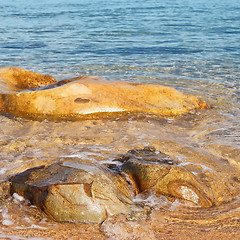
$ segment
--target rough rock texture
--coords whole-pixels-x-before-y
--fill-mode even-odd
[[[205,185],[196,177],[192,173],[181,167],[177,166],[168,166],[133,160],[126,162],[123,166],[123,171],[127,173],[132,181],[133,181],[138,193],[147,190],[155,190],[157,195],[163,195],[172,198],[177,198],[187,200],[203,207],[212,207],[214,199],[211,190]]]
[[[14,91],[18,92],[17,91],[29,89],[33,89],[51,84],[52,83],[56,82],[56,80],[50,75],[45,75],[33,72],[25,69],[14,67],[4,67],[0,68],[0,93],[10,91],[10,92]]]
[[[127,155],[123,155],[123,163],[121,167],[122,172],[124,172],[132,183],[133,184],[137,194],[146,191],[155,191],[158,196],[163,195],[167,197],[171,200],[173,200],[177,198],[192,202],[198,206],[205,207],[211,207],[214,203],[214,197],[211,189],[208,187],[193,174],[189,171],[183,167],[177,165],[177,162],[175,162],[168,156],[161,152],[157,154],[156,153],[155,149],[147,147],[146,148],[137,150],[131,150]]]
[[[11,185],[11,194],[16,193],[23,196],[41,209],[51,218],[57,221],[69,221],[92,222],[99,223],[103,221],[108,217],[118,214],[131,214],[131,208],[135,203],[131,200],[136,194],[147,191],[155,191],[157,195],[164,195],[170,200],[178,199],[184,201],[190,202],[196,206],[201,207],[211,207],[214,203],[214,198],[212,190],[190,172],[184,168],[179,166],[166,155],[162,153],[156,154],[155,150],[150,148],[143,148],[145,149],[130,152],[113,161],[113,163],[106,166],[102,165],[96,165],[85,162],[60,162],[54,163],[48,166],[42,166],[29,169],[21,173],[17,174],[10,179]],[[8,189],[1,196],[6,195]],[[3,188],[7,183],[2,183]]]
[[[142,84],[107,81],[99,77],[90,76],[71,79],[58,82],[51,76],[38,74],[27,70],[13,67],[5,67],[0,69],[0,108],[6,112],[18,116],[39,119],[49,118],[52,119],[74,119],[85,118],[90,115],[97,118],[100,112],[100,117],[108,117],[110,113],[137,113],[142,112],[165,115],[173,115],[186,113],[194,109],[210,107],[207,103],[193,96],[185,95],[172,88],[164,86],[148,84]]]
[[[134,203],[126,195],[131,196],[127,185],[122,184],[122,180],[120,176],[117,176],[104,166],[98,166],[77,162],[69,162],[65,163],[56,163],[46,167],[41,167],[30,169],[15,176],[12,180],[12,192],[16,192],[23,196],[41,209],[51,218],[57,221],[70,221],[93,222],[102,222],[109,216],[120,213],[126,213],[130,212],[130,205]]]

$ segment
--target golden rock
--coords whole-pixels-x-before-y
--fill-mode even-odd
[[[183,94],[176,90],[170,87],[153,84],[142,84],[110,81],[94,76],[85,76],[64,80],[57,82],[51,75],[43,75],[23,69],[14,67],[4,67],[0,69],[0,109],[15,116],[37,119],[51,119],[55,120],[70,119],[101,118],[112,116],[111,114],[123,114],[146,113],[164,115],[174,115],[186,113],[194,109],[206,108],[210,107],[207,103],[193,96]]]

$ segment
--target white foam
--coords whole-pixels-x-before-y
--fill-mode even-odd
[[[136,197],[132,200],[136,203],[143,203],[143,204],[151,207],[155,209],[159,209],[161,207],[169,205],[170,202],[169,201],[165,196],[156,196],[155,192],[151,192],[147,194],[141,193],[135,196]]]
[[[16,193],[15,193],[12,195],[15,201],[20,202],[24,201],[25,200],[24,197],[21,196]]]
[[[179,201],[179,199],[177,199],[173,202],[168,200],[165,196],[161,195],[162,196],[156,196],[155,192],[143,193],[141,193],[137,195],[133,198],[133,200],[136,205],[134,205],[130,208],[134,211],[141,211],[141,209],[138,209],[139,207],[135,207],[138,206],[141,208],[142,205],[151,207],[153,210],[157,210],[162,208],[170,211],[174,211],[180,209],[178,208],[187,207],[192,207],[197,206],[194,204],[198,204],[199,200],[199,198],[197,194],[191,189],[185,186],[180,186],[178,189],[179,193],[181,193],[183,197],[187,201]]]
[[[42,239],[47,240],[52,240],[52,238],[46,238],[32,237],[28,237],[26,238],[19,235],[10,235],[3,233],[5,232],[0,232],[0,238],[3,239],[17,240],[21,239],[22,240],[44,240]]]
[[[44,227],[34,224],[33,223],[30,227],[30,228],[41,229],[46,229],[48,228]]]
[[[24,220],[28,223],[32,223],[33,221],[29,218],[25,216],[23,220]]]
[[[7,170],[6,168],[2,168],[1,170],[0,168],[0,174],[4,174]]]
[[[20,227],[18,226],[14,228],[16,229],[46,229],[48,228],[44,227],[34,224],[30,224],[32,225],[28,227]]]
[[[206,166],[202,164],[198,164],[190,162],[183,162],[179,164],[179,166],[183,166],[192,165],[199,166],[203,169],[202,170],[203,173],[207,171],[214,173],[216,173],[214,170],[209,167]]]
[[[2,224],[7,226],[12,225],[14,224],[12,220],[11,219],[10,215],[8,213],[8,209],[5,207],[6,208],[2,209],[2,218],[3,216]]]
[[[171,205],[169,208],[170,211],[174,211],[180,208],[182,205],[178,199],[176,199]]]
[[[11,218],[10,217],[8,213],[8,209],[5,207],[6,208],[2,209],[2,217],[5,219]]]
[[[6,219],[2,221],[2,224],[7,226],[15,224],[11,221],[12,220]]]
[[[157,239],[154,234],[148,227],[147,225],[142,226],[142,225],[137,222],[125,222],[127,221],[119,222],[115,222],[115,223],[107,221],[103,223],[102,228],[102,229],[107,236],[109,240],[147,240],[145,239],[151,240],[155,240]]]

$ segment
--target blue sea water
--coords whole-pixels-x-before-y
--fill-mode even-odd
[[[0,2],[0,66],[14,65],[43,73],[49,73],[55,76],[90,74],[100,75],[103,77],[119,79],[133,79],[138,76],[144,77],[161,78],[165,77],[195,79],[209,83],[213,82],[229,84],[234,87],[239,88],[240,71],[239,67],[240,49],[240,0],[189,0],[185,1],[179,0],[170,0],[164,1],[148,0],[144,1],[134,0],[129,1],[123,0],[96,1],[78,0],[67,1],[45,0],[38,1],[9,0]],[[172,79],[173,83],[178,80]]]

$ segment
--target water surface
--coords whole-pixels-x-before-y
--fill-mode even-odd
[[[194,95],[203,99],[210,103],[212,108],[173,118],[154,119],[147,117],[123,119],[95,120],[72,122],[32,121],[0,115],[0,170],[2,179],[8,175],[35,166],[60,160],[75,159],[89,160],[93,162],[104,162],[113,160],[116,156],[136,147],[153,146],[179,160],[192,171],[214,172],[215,181],[225,181],[233,193],[239,188],[240,146],[239,102],[240,98],[240,4],[238,0],[226,1],[222,0],[156,1],[152,0],[146,1],[85,1],[38,1],[8,0],[0,3],[0,66],[15,66],[46,74],[52,74],[57,80],[84,75],[97,75],[112,80],[162,84],[171,86],[185,93]],[[146,234],[153,239],[185,239],[188,233],[189,238],[224,237],[224,239],[236,239],[240,237],[240,233],[237,227],[240,216],[238,194],[235,193],[232,201],[207,211],[191,209],[181,210],[185,207],[175,203],[167,203],[162,199],[153,198],[153,202],[159,203],[148,220],[137,222],[120,219],[109,220],[101,227],[89,225],[58,224],[39,217],[35,209],[17,199],[9,199],[9,205],[0,208],[0,238],[5,239],[21,239],[37,237],[55,239],[87,239],[93,237],[100,239],[126,239],[133,238],[146,239]],[[134,233],[128,236],[129,231]]]

